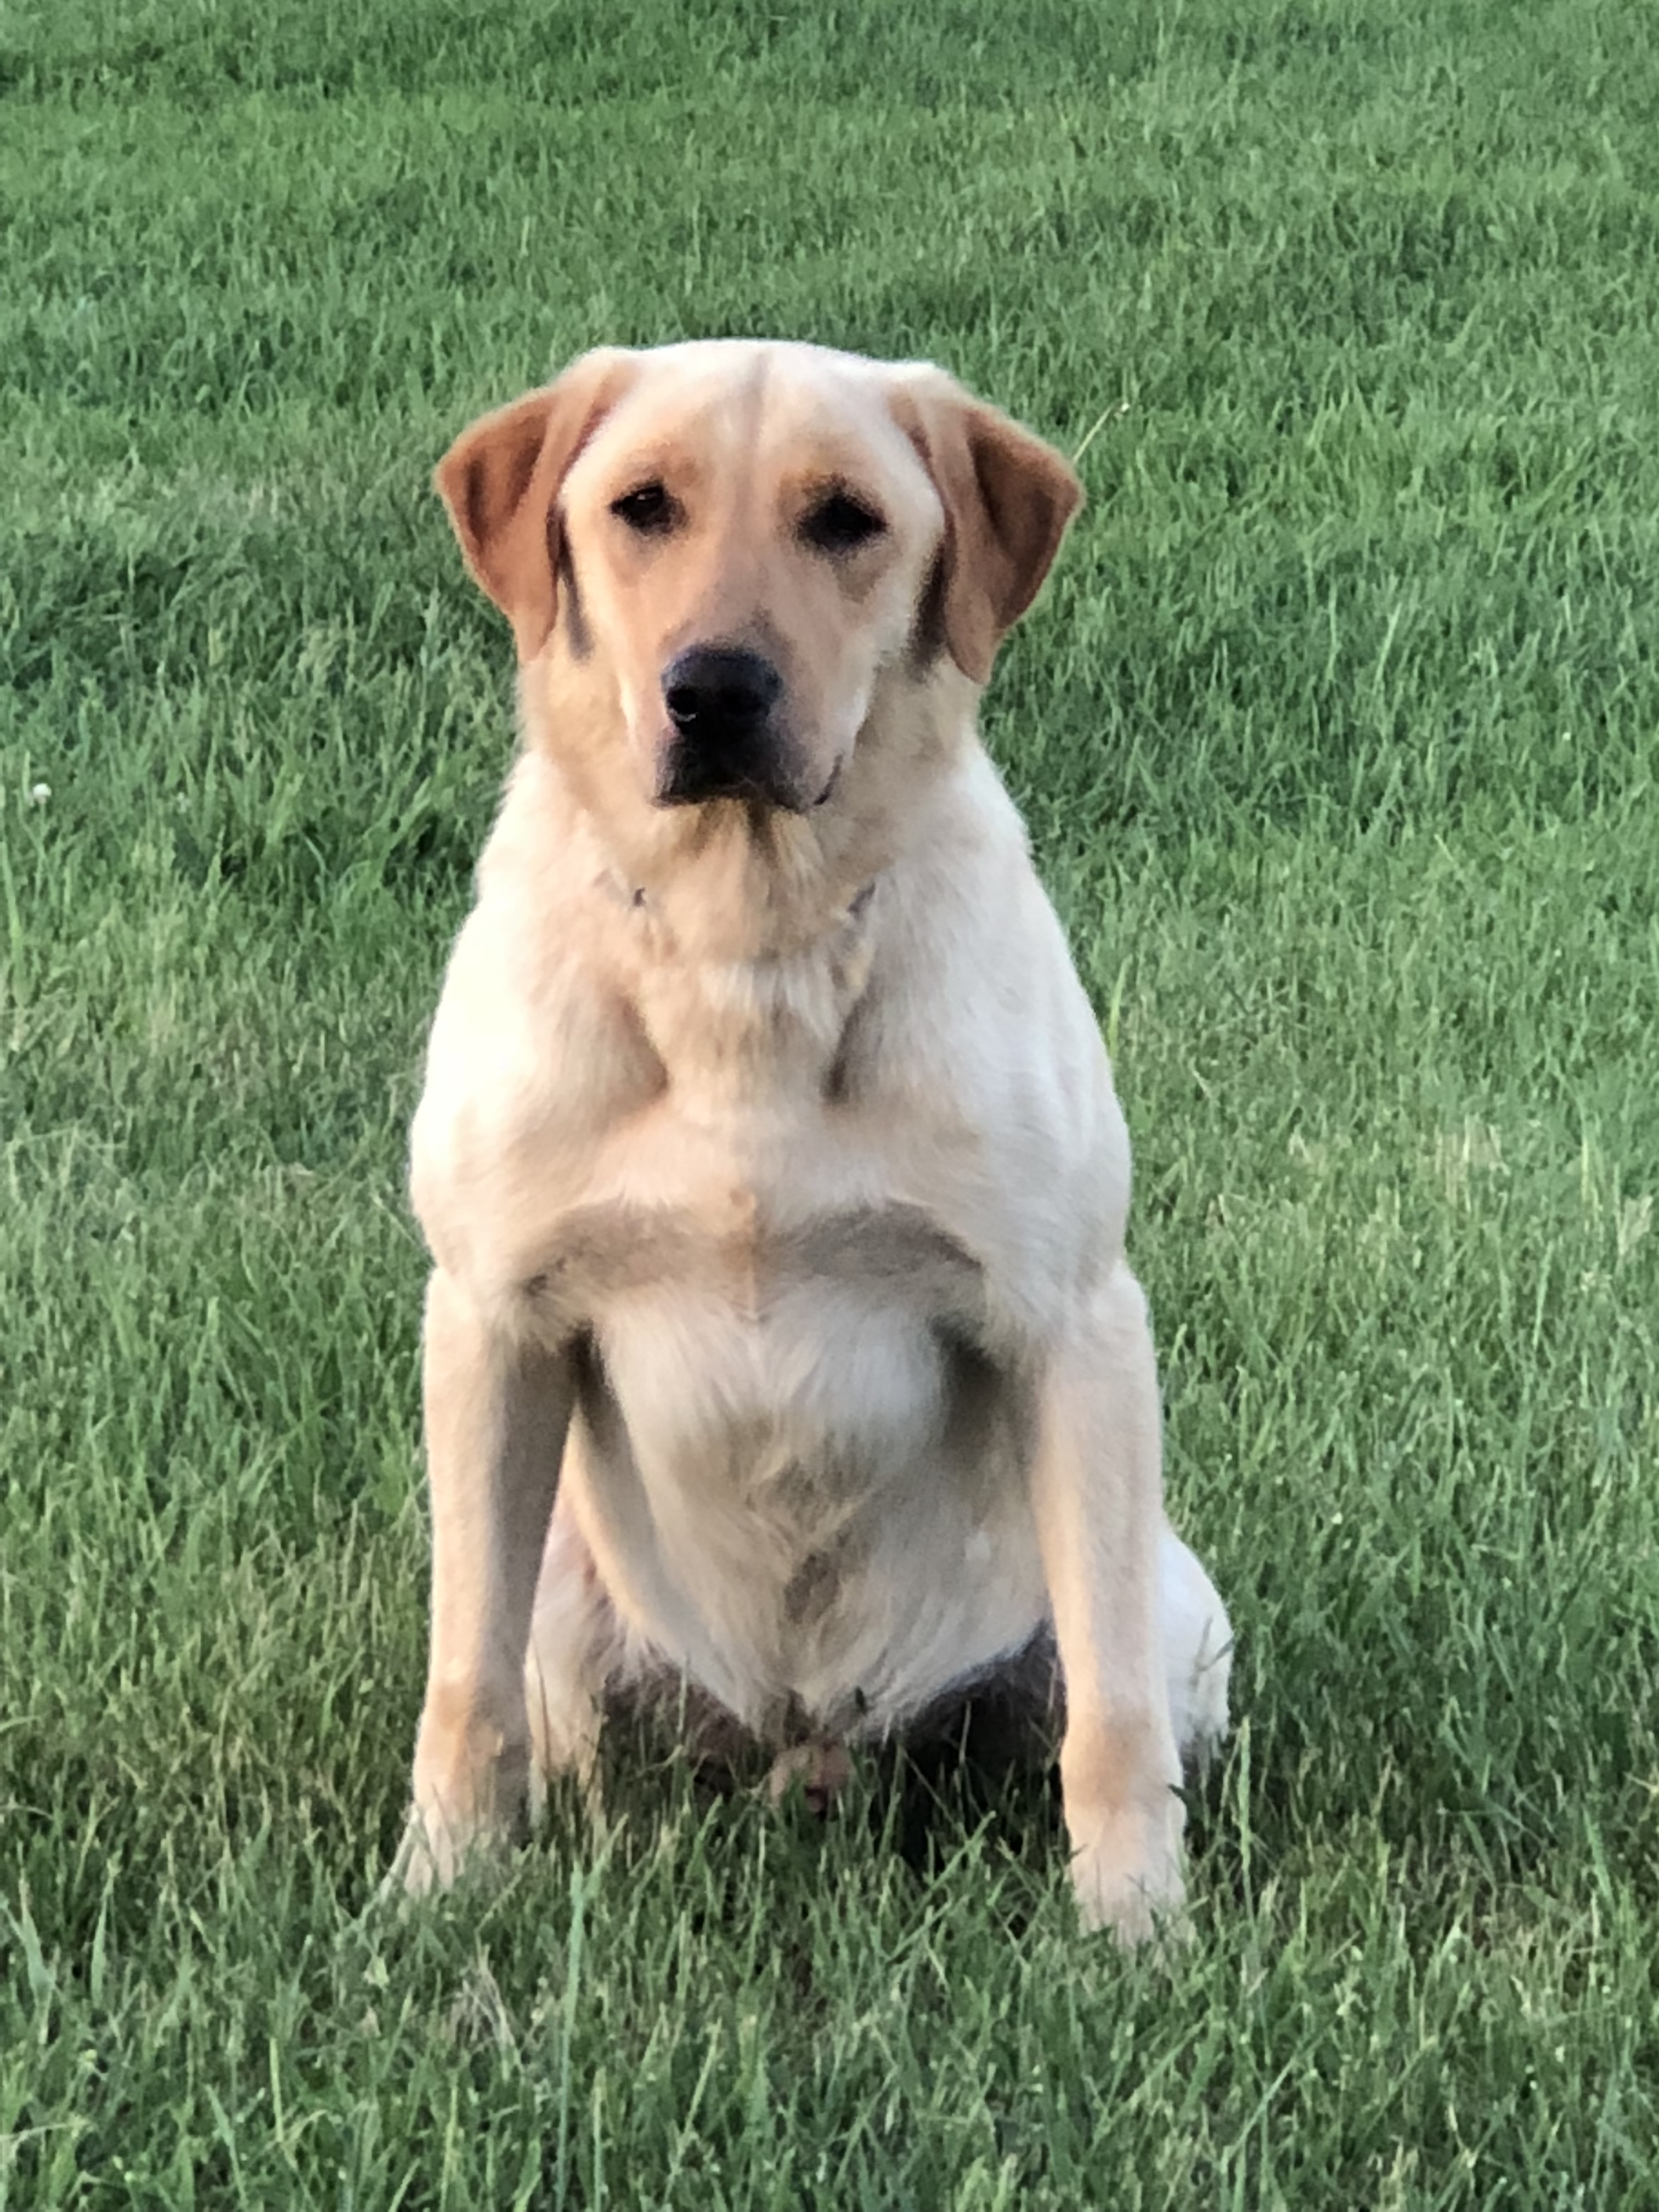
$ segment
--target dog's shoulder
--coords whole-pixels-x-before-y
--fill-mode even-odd
[[[1127,1138],[1097,1019],[1073,964],[1063,930],[1033,866],[1024,825],[989,762],[971,763],[925,837],[872,894],[875,951],[869,985],[848,1030],[838,1076],[844,1098],[872,1127],[943,1218],[952,1219],[1002,1286],[1036,1312],[1106,1269],[1122,1249],[1131,1169]]]
[[[477,896],[454,942],[428,1040],[423,1086],[410,1134],[410,1191],[416,1212],[436,1253],[451,1218],[464,1221],[489,1211],[493,1185],[515,1180],[527,1150],[542,1164],[584,1156],[606,1128],[659,1088],[663,1072],[623,994],[607,984],[604,902],[591,896],[598,861],[543,763],[528,756],[517,765],[478,867]]]
[[[869,1080],[898,1090],[948,1085],[974,1115],[1041,1122],[1059,1146],[1088,1146],[1093,1126],[1111,1099],[1111,1078],[1097,1022],[1075,969],[1061,926],[1036,872],[1023,822],[988,758],[978,752],[965,762],[921,838],[873,895],[878,902],[877,955],[861,1014],[863,1060]]]

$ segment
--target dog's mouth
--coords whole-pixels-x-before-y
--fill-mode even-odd
[[[812,814],[830,803],[839,785],[843,762],[838,758],[820,785],[807,781],[810,766],[775,745],[691,745],[676,735],[659,746],[653,800],[659,808],[693,806],[725,799],[799,816]]]
[[[717,769],[696,766],[671,771],[659,777],[653,802],[662,808],[687,807],[727,800],[784,812],[804,814],[820,802],[806,799],[793,784],[781,777],[760,771],[735,769]]]

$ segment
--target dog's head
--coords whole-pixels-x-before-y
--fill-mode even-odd
[[[1000,640],[1035,598],[1082,494],[1074,473],[1057,453],[930,367],[883,364],[803,345],[710,342],[584,356],[556,382],[472,424],[435,474],[472,574],[512,621],[534,726],[537,688],[598,697],[605,708],[572,743],[612,743],[628,752],[638,798],[659,809],[731,799],[805,816],[831,801],[884,685],[927,683],[943,664],[984,684]]]

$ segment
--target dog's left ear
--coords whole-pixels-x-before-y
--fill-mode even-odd
[[[988,679],[1000,640],[1033,603],[1084,493],[1073,468],[1059,453],[997,410],[975,400],[944,373],[930,368],[903,371],[892,389],[892,411],[929,472],[945,509],[942,617],[945,642],[963,672],[981,685]]]
[[[434,483],[446,505],[470,572],[512,623],[521,664],[534,659],[552,629],[556,612],[559,542],[558,499],[565,476],[599,422],[620,397],[636,371],[635,357],[622,349],[605,349],[586,354],[568,368],[556,381],[476,421],[457,440],[434,471]]]

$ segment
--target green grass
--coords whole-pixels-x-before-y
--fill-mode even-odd
[[[1060,0],[758,4],[15,0],[1,12],[0,935],[0,2207],[1639,2207],[1659,2202],[1659,1122],[1651,1108],[1659,972],[1659,53],[1645,0]],[[1194,1822],[1195,1942],[1173,1964],[1078,1939],[1052,1810],[1036,1791],[984,1825],[947,1806],[930,1875],[912,1872],[879,1789],[820,1832],[622,1756],[620,1826],[600,1846],[567,1806],[503,1887],[400,1923],[368,1909],[399,1822],[422,1675],[426,1540],[416,1436],[418,1251],[400,1189],[423,1026],[509,747],[506,635],[465,581],[425,475],[459,425],[586,344],[736,331],[934,356],[1084,457],[1092,500],[1047,600],[1006,656],[986,720],[1110,1033],[1139,1160],[1133,1255],[1152,1291],[1166,1367],[1171,1501],[1234,1609],[1237,1733]]]

